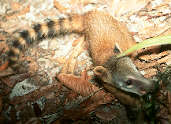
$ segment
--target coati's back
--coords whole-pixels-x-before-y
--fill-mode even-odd
[[[9,46],[9,50],[6,52],[7,56],[6,60],[4,64],[0,66],[1,71],[9,66],[13,68],[13,70],[17,69],[18,67],[17,61],[20,54],[25,51],[26,48],[34,43],[42,40],[46,38],[51,38],[56,37],[62,34],[73,33],[80,33],[86,35],[86,41],[89,47],[89,50],[93,60],[94,64],[97,65],[94,71],[96,75],[100,78],[105,82],[113,85],[122,90],[138,94],[138,95],[142,95],[141,89],[145,90],[151,88],[151,82],[146,79],[137,71],[135,66],[132,62],[128,57],[120,58],[119,59],[115,57],[115,48],[119,49],[124,50],[130,47],[135,43],[133,39],[128,32],[126,27],[122,24],[117,21],[107,14],[101,12],[93,11],[87,13],[83,15],[74,15],[67,18],[63,18],[56,20],[50,20],[42,24],[37,24],[27,30],[15,33],[13,37],[10,42],[13,42]],[[118,46],[122,46],[122,48],[116,47]]]
[[[125,25],[124,25],[116,20],[111,16],[103,12],[91,11],[93,12],[86,13],[84,19],[86,20],[84,21],[85,31],[86,37],[89,44],[89,46],[93,60],[94,64],[97,65],[103,65],[111,56],[116,55],[115,50],[116,49],[121,49],[119,50],[124,51],[126,50],[135,44],[135,42],[132,37],[129,33]]]

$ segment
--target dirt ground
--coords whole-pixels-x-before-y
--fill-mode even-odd
[[[156,91],[145,96],[144,95],[143,106],[141,106],[141,110],[124,105],[112,94],[102,89],[101,91],[95,81],[90,79],[94,75],[93,70],[94,66],[88,50],[85,46],[84,37],[76,34],[71,34],[51,39],[47,39],[36,45],[30,48],[24,53],[20,57],[19,61],[21,65],[26,71],[23,73],[16,74],[10,70],[0,72],[0,124],[14,123],[19,124],[43,124],[41,123],[50,124],[90,124],[134,124],[141,122],[147,124],[171,124],[171,45],[152,47],[137,51],[140,53],[146,53],[132,59],[144,76],[153,80],[156,85]],[[6,49],[6,40],[10,38],[13,33],[19,30],[27,29],[36,23],[41,23],[50,19],[57,19],[61,17],[66,17],[73,14],[81,14],[94,10],[103,11],[109,14],[119,21],[125,23],[137,43],[149,38],[158,36],[171,35],[171,0],[36,0],[32,1],[20,0],[0,0],[0,50],[2,54]],[[137,117],[138,113],[143,113],[143,116]]]

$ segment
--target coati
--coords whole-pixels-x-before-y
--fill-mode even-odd
[[[85,35],[85,41],[87,42],[89,50],[95,65],[94,73],[104,82],[124,91],[136,94],[141,96],[147,92],[152,88],[152,82],[142,76],[133,63],[129,57],[125,57],[117,58],[115,56],[118,50],[125,50],[135,44],[135,42],[132,37],[128,32],[127,28],[121,23],[116,20],[111,16],[103,12],[96,11],[92,11],[86,13],[82,15],[73,15],[66,18],[60,18],[56,20],[48,20],[47,22],[40,24],[36,24],[31,28],[27,30],[19,31],[14,34],[10,41],[11,43],[8,45],[9,49],[6,53],[7,57],[5,58],[5,62],[0,66],[0,70],[3,70],[10,66],[14,71],[17,70],[18,66],[17,62],[20,54],[25,51],[28,46],[31,46],[34,42],[38,42],[46,38],[53,38],[62,35],[70,33],[77,33]],[[121,44],[122,48],[116,47]]]

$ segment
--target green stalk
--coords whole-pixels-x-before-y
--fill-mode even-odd
[[[144,48],[153,46],[162,45],[171,44],[171,35],[167,35],[165,36],[160,36],[153,38],[148,39],[136,44],[137,45],[132,46],[131,48],[122,53],[117,56],[118,57],[126,56],[127,55],[137,50]]]

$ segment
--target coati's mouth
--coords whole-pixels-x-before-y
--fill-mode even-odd
[[[121,88],[117,88],[117,87],[111,84],[104,82],[103,81],[103,86],[105,90],[113,94],[114,95],[118,94],[118,92],[121,92],[125,94],[126,95],[128,95],[134,97],[140,97],[146,94],[148,92],[144,91],[140,92],[142,91],[139,92],[132,92],[131,90],[131,92],[127,90]]]
[[[147,79],[142,76],[138,77],[138,76],[135,78],[131,76],[126,76],[123,81],[123,79],[118,79],[117,78],[117,82],[113,82],[116,81],[116,79],[114,79],[109,81],[105,80],[107,81],[101,81],[104,83],[101,83],[107,87],[105,88],[110,88],[111,90],[111,87],[117,88],[117,89],[122,91],[128,94],[134,94],[140,96],[142,96],[150,92],[151,91],[153,91],[154,87],[153,89],[153,85],[152,81]]]
[[[127,76],[126,79],[127,77],[126,86],[125,88],[129,90],[129,89],[133,91],[137,92],[137,94],[141,96],[146,94],[154,89],[154,85],[152,81],[149,79],[144,78],[142,75],[137,75],[137,77],[133,76]]]

